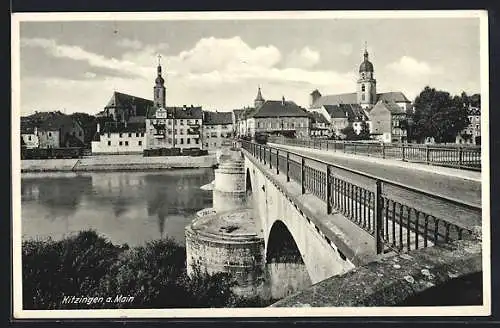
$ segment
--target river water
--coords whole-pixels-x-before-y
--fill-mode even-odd
[[[115,244],[126,243],[130,246],[142,245],[148,241],[169,236],[181,245],[185,245],[184,230],[198,210],[212,206],[212,192],[199,188],[214,179],[214,171],[210,168],[204,169],[186,169],[155,172],[114,172],[23,174],[21,181],[21,210],[23,239],[51,237],[55,239],[60,239],[67,235],[91,228]]]
[[[212,207],[212,191],[199,188],[214,180],[214,171],[210,168],[204,169],[187,169],[156,172],[112,172],[72,173],[42,173],[23,174],[21,181],[21,220],[23,239],[50,237],[57,240],[86,229],[93,229],[114,244],[127,244],[132,247],[143,245],[148,241],[168,237],[185,247],[184,229],[193,219],[200,209]],[[264,286],[266,297],[277,299],[310,285],[309,277],[303,264],[271,264],[266,266],[267,270]]]

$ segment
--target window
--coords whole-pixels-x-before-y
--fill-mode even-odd
[[[107,137],[110,138],[111,138],[111,133],[107,133]]]
[[[182,138],[180,138],[180,144],[184,144],[184,139]]]
[[[181,118],[180,123],[180,125],[184,125],[184,122]]]
[[[364,102],[365,98],[365,94],[362,94],[362,99]]]
[[[79,131],[79,136],[82,136],[82,131]]]
[[[121,132],[120,134],[119,132],[119,136],[121,139],[123,134]]]
[[[31,136],[28,136],[28,140],[31,141]]]
[[[476,127],[476,129],[479,129],[479,124],[477,124]]]
[[[119,141],[119,146],[122,146],[123,144],[123,142],[121,141]]]
[[[139,133],[136,133],[136,137],[139,137]]]
[[[48,136],[51,137],[52,136],[51,132],[48,132]]]
[[[138,145],[141,146],[142,145],[142,141],[138,141]]]
[[[141,137],[144,137],[144,133],[141,133]]]
[[[129,145],[128,141],[125,141],[125,146],[128,146]]]
[[[183,135],[184,134],[184,130],[182,129],[180,129],[180,134]]]
[[[363,84],[361,88],[361,91],[364,92],[365,92],[365,85]]]
[[[108,143],[108,146],[111,146],[111,141],[108,141],[107,145]]]
[[[190,144],[190,138],[187,138],[186,143],[189,144]]]
[[[199,139],[196,138],[195,141],[196,144],[199,144]]]
[[[170,121],[169,119],[167,122],[168,125],[171,125],[172,123],[171,119]]]
[[[128,133],[128,137],[132,137],[132,133]]]
[[[207,143],[205,143],[205,147],[209,147],[209,144]]]

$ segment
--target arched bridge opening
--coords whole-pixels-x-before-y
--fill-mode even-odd
[[[266,255],[266,263],[284,263],[305,264],[295,241],[289,230],[283,222],[278,220],[274,222],[269,234]]]

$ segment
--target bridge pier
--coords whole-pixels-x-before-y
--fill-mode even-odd
[[[261,235],[253,210],[248,207],[247,203],[244,162],[240,151],[230,151],[220,155],[220,165],[215,171],[215,178],[213,192],[213,208],[200,211],[195,219],[185,228],[187,274],[192,277],[196,272],[212,274],[221,273],[228,273],[236,280],[236,284],[233,288],[233,292],[238,295],[249,298],[259,296],[263,298],[268,298],[264,282],[266,273],[264,240]]]

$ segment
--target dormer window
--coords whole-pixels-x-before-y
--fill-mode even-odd
[[[363,92],[365,92],[365,85],[362,85],[361,90]]]

